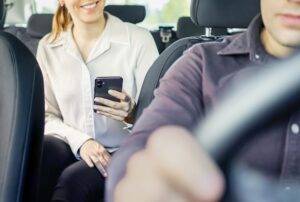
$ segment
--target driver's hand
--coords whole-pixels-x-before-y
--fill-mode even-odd
[[[116,202],[128,201],[133,202],[197,202],[214,202],[219,200],[223,194],[224,186],[224,180],[220,171],[214,163],[200,147],[196,140],[191,135],[188,131],[178,127],[165,127],[155,132],[150,138],[145,149],[132,156],[127,165],[127,173],[117,186],[114,194],[114,198]]]

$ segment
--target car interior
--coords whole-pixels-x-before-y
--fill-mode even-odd
[[[156,30],[150,30],[151,33],[156,43],[159,53],[161,53],[169,46],[176,41],[183,38],[194,36],[201,36],[206,34],[211,35],[220,36],[229,34],[227,29],[231,27],[226,27],[223,25],[217,25],[213,27],[209,27],[211,30],[207,34],[205,29],[207,24],[198,25],[194,24],[191,17],[183,16],[178,19],[177,25],[177,29],[178,30],[174,31],[172,26],[161,26]],[[32,14],[29,18],[26,27],[12,25],[5,27],[5,31],[14,35],[19,38],[35,55],[39,40],[44,36],[51,31],[53,14],[45,13],[39,13],[37,14]],[[146,14],[146,10],[145,6],[139,5],[107,5],[104,10],[118,17],[125,22],[136,24],[141,22],[145,20]],[[245,28],[245,26],[241,27],[239,24],[237,28]]]
[[[39,166],[42,149],[42,145],[44,126],[44,92],[42,75],[35,57],[39,41],[52,30],[53,13],[33,13],[28,17],[26,25],[8,24],[5,20],[12,7],[22,1],[18,0],[12,1],[0,0],[0,84],[1,88],[0,95],[0,120],[1,136],[0,147],[0,202],[37,201],[37,193],[39,178]],[[245,31],[253,17],[259,13],[260,7],[260,0],[191,0],[191,9],[190,16],[182,16],[177,19],[176,28],[171,25],[161,25],[154,30],[149,30],[153,37],[160,55],[150,68],[144,80],[135,113],[135,120],[139,119],[145,108],[149,106],[154,97],[154,92],[159,86],[160,80],[184,52],[195,44],[222,41],[223,37]],[[255,85],[268,85],[265,79],[247,81],[250,86],[243,98],[238,93],[229,95],[228,99],[235,99],[238,95],[241,102],[249,102],[244,105],[263,105],[255,109],[266,109],[264,110],[249,110],[243,114],[238,111],[230,111],[226,102],[213,112],[206,121],[198,127],[197,134],[215,134],[208,137],[199,135],[198,140],[206,146],[207,151],[222,165],[224,170],[228,169],[228,165],[232,163],[232,158],[227,158],[242,140],[252,137],[253,132],[261,129],[262,120],[271,120],[273,109],[283,108],[299,98],[299,79],[294,79],[294,83],[289,82],[293,75],[300,73],[295,64],[299,64],[298,58],[283,65],[290,67],[291,71],[287,71],[285,78],[290,85],[289,91],[285,93],[274,91],[274,87],[269,89],[274,95],[266,97],[264,103],[254,103],[252,97],[260,93],[256,92]],[[147,16],[147,6],[138,4],[113,4],[105,6],[105,11],[116,16],[125,22],[136,24],[143,22]],[[235,184],[228,189],[224,201],[248,201],[235,198],[234,192],[240,188]],[[239,122],[234,122],[234,117],[223,130],[217,130],[221,127],[225,127],[217,120],[235,115],[240,114]],[[283,195],[284,200],[278,201],[297,201],[299,193],[296,192],[290,195]],[[274,77],[278,76],[279,68],[275,69],[267,74]],[[224,171],[228,180],[232,178],[231,172]],[[240,178],[244,177],[244,168],[242,167],[243,172],[238,171]],[[271,97],[280,97],[274,100],[266,99]]]

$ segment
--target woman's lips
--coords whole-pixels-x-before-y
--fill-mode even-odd
[[[90,11],[91,11],[96,8],[98,3],[100,2],[98,1],[94,2],[87,3],[81,6],[80,7],[85,10]]]
[[[285,26],[290,27],[300,28],[300,15],[290,14],[280,14],[279,17],[281,21]]]

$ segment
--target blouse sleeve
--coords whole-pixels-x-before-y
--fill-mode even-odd
[[[40,66],[43,76],[44,80],[45,102],[45,135],[52,135],[57,136],[63,140],[70,145],[71,149],[74,154],[76,158],[80,158],[78,154],[79,149],[83,144],[85,142],[92,137],[68,125],[63,122],[63,118],[53,91],[47,70],[47,60],[44,48],[42,43],[40,43],[37,52],[37,60]]]

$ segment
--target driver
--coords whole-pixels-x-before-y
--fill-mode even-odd
[[[170,69],[161,81],[159,87],[155,93],[155,98],[151,104],[145,111],[133,129],[133,135],[124,145],[120,152],[116,154],[110,168],[109,179],[107,186],[107,201],[128,201],[132,202],[139,201],[147,202],[154,201],[218,201],[222,195],[225,183],[221,173],[217,167],[201,149],[192,136],[191,132],[196,125],[214,105],[217,98],[217,92],[224,88],[225,79],[250,65],[261,65],[274,60],[279,60],[292,55],[300,44],[300,0],[261,0],[261,14],[255,17],[249,26],[246,32],[236,35],[227,37],[221,42],[198,44],[189,49]],[[242,149],[239,158],[250,166],[268,175],[276,178],[287,185],[296,181],[300,182],[300,114],[295,113],[292,117],[272,126],[259,135]]]

